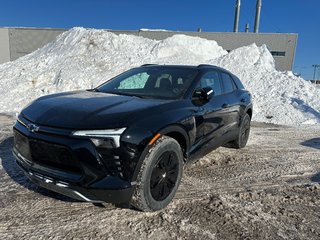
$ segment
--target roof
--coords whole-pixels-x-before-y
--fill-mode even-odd
[[[192,65],[172,65],[168,64],[170,65],[162,64],[144,64],[139,67],[152,67],[156,66],[161,67],[169,67],[186,68],[193,68],[197,69],[208,68],[213,68],[218,69],[229,72],[225,69],[217,66],[208,64]]]

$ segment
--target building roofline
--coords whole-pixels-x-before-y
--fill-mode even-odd
[[[122,30],[116,29],[107,29],[102,28],[97,30],[103,30],[115,32],[124,32],[122,31],[129,32],[152,32],[173,33],[179,33],[183,34],[184,33],[196,33],[200,35],[208,33],[224,34],[228,34],[232,35],[236,34],[237,35],[284,35],[298,35],[298,33],[282,33],[276,32],[278,33],[266,32],[262,32],[257,33],[249,32],[248,33],[244,32],[211,32],[202,31],[204,32],[190,31],[186,31],[160,30],[151,30],[153,29],[147,30],[140,29],[136,30],[130,30],[120,29]],[[33,29],[40,30],[48,30],[67,31],[71,29],[72,28],[60,28],[40,27],[24,27],[0,26],[0,29],[23,29],[28,30],[30,29],[35,30]],[[95,29],[93,28],[85,28],[88,29]]]
[[[1,26],[0,29],[21,29],[30,30],[28,29],[32,30],[36,29],[37,30],[55,30],[60,31],[62,30],[67,31],[70,29],[66,28],[51,28],[47,27],[49,28],[44,27],[40,28],[36,27],[13,27]]]

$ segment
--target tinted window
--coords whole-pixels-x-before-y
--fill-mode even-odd
[[[241,81],[240,80],[240,79],[233,75],[232,77],[238,89],[245,89]]]
[[[273,56],[277,56],[284,57],[286,54],[286,52],[280,51],[271,51],[271,53]]]
[[[221,87],[219,75],[217,71],[213,71],[206,73],[201,79],[201,88],[207,87],[211,87],[214,91],[214,95],[221,95]]]
[[[224,88],[224,93],[229,93],[233,91],[234,91],[235,88],[234,83],[232,79],[229,74],[222,72],[221,75],[222,76],[222,80]]]
[[[97,91],[122,95],[127,95],[141,97],[151,98],[178,99],[184,94],[198,74],[198,70],[193,68],[177,67],[156,66],[154,67],[143,67],[132,69],[118,76],[98,87],[96,90]]]

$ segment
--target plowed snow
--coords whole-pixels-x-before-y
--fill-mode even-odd
[[[279,72],[275,70],[273,58],[265,46],[259,47],[252,45],[240,48],[228,53],[215,42],[199,38],[182,35],[176,35],[161,41],[157,41],[130,35],[118,35],[102,30],[75,28],[60,35],[57,40],[34,52],[13,62],[0,65],[0,112],[13,113],[19,111],[32,100],[43,95],[58,92],[71,90],[92,88],[127,69],[147,63],[176,64],[202,64],[206,63],[219,65],[228,69],[240,77],[246,86],[254,96],[254,108],[253,121],[266,122],[289,125],[314,124],[320,123],[320,89],[300,78],[296,77],[290,72]]]

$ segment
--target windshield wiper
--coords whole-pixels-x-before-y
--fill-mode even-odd
[[[156,95],[142,95],[131,93],[125,92],[121,92],[107,91],[109,92],[104,92],[102,93],[111,94],[127,96],[135,97],[143,99],[161,99],[168,100],[168,98],[162,96]],[[97,92],[101,92],[97,89],[96,90]]]
[[[96,88],[92,88],[94,89],[88,89],[85,91],[97,92],[101,92]]]

